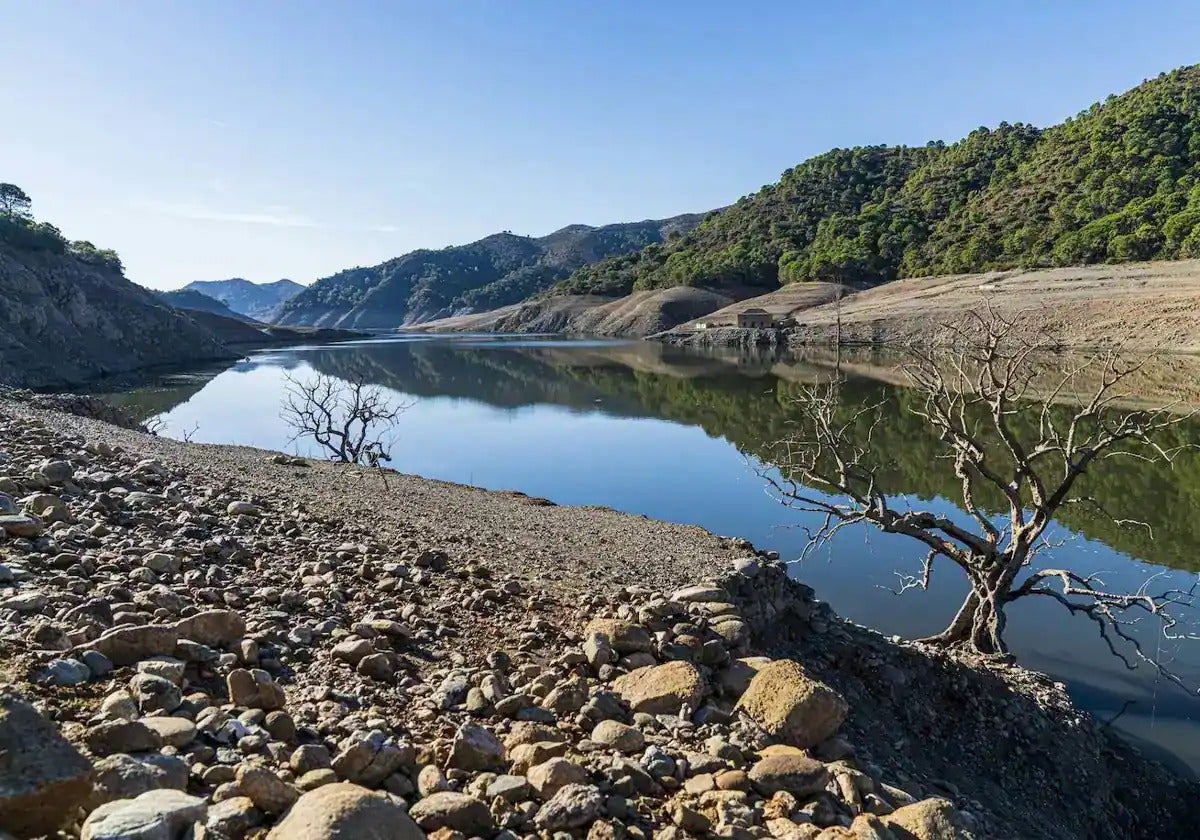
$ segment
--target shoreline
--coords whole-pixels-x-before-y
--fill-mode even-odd
[[[1071,704],[1063,687],[1043,675],[1017,668],[998,669],[888,639],[838,618],[803,585],[789,581],[744,541],[601,508],[560,506],[527,496],[390,473],[386,492],[376,474],[313,460],[299,464],[255,448],[186,443],[149,436],[87,419],[0,401],[0,427],[9,427],[8,441],[40,440],[42,447],[64,452],[111,452],[88,457],[116,475],[160,476],[155,485],[175,488],[186,498],[241,498],[264,512],[243,521],[208,516],[192,522],[227,529],[245,544],[259,543],[271,558],[266,566],[247,556],[225,572],[260,577],[254,586],[303,587],[305,571],[320,556],[360,555],[386,566],[387,558],[441,557],[418,570],[443,564],[447,572],[417,583],[418,603],[443,605],[436,613],[459,641],[443,654],[468,666],[486,657],[491,648],[521,650],[539,633],[552,661],[571,649],[588,617],[655,601],[650,591],[672,593],[692,583],[721,585],[731,594],[750,632],[743,652],[793,658],[847,699],[851,710],[840,735],[856,748],[858,766],[903,788],[949,798],[984,837],[1123,836],[1119,827],[1167,830],[1172,802],[1195,798],[1196,785],[1145,759]],[[280,677],[290,699],[339,683],[327,664],[328,649],[313,657],[300,646],[291,654],[280,648]],[[52,705],[70,739],[90,713],[61,703],[72,692],[21,679],[24,688]],[[360,608],[414,588],[380,589],[376,570],[360,592],[351,579],[338,577],[338,587]],[[59,596],[52,575],[45,575],[9,542],[0,542],[0,555],[29,567],[36,585]],[[527,598],[521,621],[508,620],[504,608],[507,580]],[[246,615],[265,646],[275,639],[253,596]],[[751,560],[766,569],[757,581],[729,572],[734,562]],[[92,502],[85,484],[83,494],[65,493],[72,519]],[[358,690],[386,706],[394,688],[370,683]],[[333,555],[313,554],[313,539],[343,542]],[[32,669],[46,659],[24,646],[16,661]],[[176,575],[167,571],[164,582],[178,592],[195,597]],[[422,681],[434,679],[439,659],[416,667]],[[150,509],[129,520],[153,528],[160,521]],[[334,603],[309,613],[313,619],[345,612]],[[89,683],[79,689],[93,706],[98,699]],[[0,464],[0,473],[24,474],[18,464]],[[463,581],[477,581],[469,593],[455,595]],[[50,532],[64,537],[70,526],[55,525]],[[499,590],[499,602],[481,592]],[[414,737],[419,722],[406,723]]]

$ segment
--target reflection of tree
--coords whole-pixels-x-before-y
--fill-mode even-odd
[[[445,342],[414,342],[318,350],[307,360],[321,372],[342,376],[361,375],[373,382],[419,396],[444,395],[475,399],[500,407],[549,404],[601,410],[623,416],[652,416],[698,426],[710,435],[727,439],[744,453],[765,460],[771,444],[783,436],[796,416],[793,401],[810,370],[776,363],[769,355],[742,360],[720,355],[709,357],[647,343],[585,349],[526,346],[482,351]],[[1064,512],[1058,520],[1071,530],[1138,558],[1177,568],[1200,571],[1200,558],[1192,548],[1200,543],[1200,518],[1191,514],[1200,507],[1200,452],[1181,452],[1174,465],[1111,462],[1089,474],[1082,487],[1108,509],[1124,508],[1118,502],[1132,495],[1140,501],[1137,517],[1151,524],[1153,537],[1143,529],[1120,527],[1104,516],[1081,508]],[[888,420],[875,430],[873,448],[881,476],[892,487],[921,499],[954,498],[960,489],[952,474],[928,466],[944,452],[937,439],[910,409],[921,396],[907,388],[865,379],[851,379],[843,387],[848,405],[883,399]],[[1165,445],[1174,446],[1200,437],[1200,420],[1169,429]],[[996,494],[982,496],[981,503],[990,511],[1002,510],[1003,500]],[[1020,433],[1032,436],[1037,430],[1024,428]]]
[[[1200,508],[1200,453],[1190,449],[1178,455],[1174,467],[1140,462],[1107,463],[1084,478],[1081,491],[1095,497],[1106,509],[1129,509],[1119,502],[1132,497],[1139,501],[1134,515],[1152,525],[1153,538],[1142,528],[1122,528],[1103,515],[1083,509],[1064,511],[1058,520],[1068,528],[1123,552],[1155,563],[1190,570],[1200,570],[1200,559],[1192,548],[1200,542],[1200,520],[1190,513]],[[609,390],[638,401],[649,414],[701,427],[711,435],[724,437],[744,453],[766,460],[772,443],[784,435],[796,416],[792,401],[801,386],[775,377],[748,379],[734,375],[695,380],[640,373],[575,368],[572,375],[583,377],[600,390]],[[929,467],[944,451],[936,437],[910,409],[921,396],[908,389],[866,380],[851,380],[842,386],[849,406],[882,400],[887,420],[874,430],[872,450],[882,481],[897,491],[922,499],[954,498],[961,488],[951,472]],[[1173,447],[1198,439],[1200,422],[1189,422],[1167,430],[1163,446]],[[995,493],[982,496],[982,505],[991,512],[1002,510],[1002,499]],[[1019,432],[1032,438],[1036,430],[1028,427]],[[1051,409],[1065,415],[1069,407]]]
[[[483,351],[449,342],[418,341],[337,348],[319,348],[305,354],[305,359],[317,372],[349,380],[359,379],[421,398],[452,397],[477,400],[502,408],[514,408],[537,404],[549,404],[581,409],[595,409],[597,400],[605,400],[605,409],[625,415],[642,416],[646,413],[632,401],[609,402],[611,394],[571,375],[567,371],[545,363],[536,353],[526,352],[530,348],[490,349]]]
[[[291,350],[256,362],[290,367],[305,361],[319,372],[349,380],[361,377],[364,381],[420,397],[448,396],[480,401],[503,409],[545,404],[632,417],[656,417],[700,427],[713,437],[724,437],[744,453],[765,460],[771,443],[783,437],[796,409],[792,402],[803,382],[820,375],[820,367],[794,363],[776,353],[702,354],[647,342],[570,348],[524,344],[480,350],[466,343],[440,340],[380,343]],[[1144,530],[1120,528],[1104,517],[1079,509],[1062,514],[1059,521],[1072,530],[1139,558],[1180,569],[1200,570],[1194,548],[1200,541],[1200,453],[1191,451],[1180,454],[1173,469],[1140,463],[1110,464],[1086,477],[1086,491],[1102,502],[1134,497],[1142,507],[1137,516],[1153,527],[1153,540]],[[920,396],[905,388],[857,377],[842,385],[849,403],[884,399],[888,421],[875,431],[873,452],[880,460],[880,475],[892,487],[921,499],[954,498],[959,489],[952,475],[928,467],[942,450],[927,428],[906,408]],[[165,411],[193,396],[207,380],[198,376],[161,387],[111,397],[143,419]],[[1200,438],[1200,421],[1174,428],[1169,446]],[[1000,498],[982,499],[990,511],[999,509]],[[1126,505],[1106,504],[1111,509],[1128,509]]]

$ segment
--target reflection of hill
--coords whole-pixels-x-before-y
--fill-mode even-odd
[[[453,397],[476,400],[502,408],[513,408],[536,404],[560,405],[572,408],[594,410],[598,400],[605,400],[603,410],[622,415],[641,416],[646,414],[634,403],[613,404],[608,394],[541,360],[535,351],[527,347],[480,350],[452,342],[418,341],[315,349],[300,352],[302,356],[317,372],[346,379],[361,377],[364,381],[420,397]]]
[[[651,416],[696,426],[731,442],[744,453],[766,461],[773,442],[784,436],[797,412],[791,401],[803,384],[828,375],[819,358],[811,363],[769,352],[750,355],[704,354],[648,343],[568,347],[528,344],[482,350],[458,343],[424,341],[309,350],[306,358],[318,371],[342,377],[361,376],[369,381],[417,396],[451,396],[479,400],[505,409],[538,403],[601,411],[622,416]],[[1200,544],[1200,519],[1192,514],[1200,508],[1200,453],[1184,452],[1172,468],[1132,461],[1111,461],[1089,475],[1081,492],[1096,497],[1105,508],[1149,521],[1155,539],[1140,529],[1122,529],[1092,510],[1073,509],[1060,519],[1070,529],[1142,559],[1179,568],[1200,569],[1193,547]],[[878,455],[880,470],[892,491],[927,499],[937,496],[955,499],[959,484],[939,458],[945,450],[909,409],[917,395],[902,387],[877,380],[854,378],[844,385],[848,406],[884,398],[888,421],[874,432],[872,451]],[[1200,436],[1200,421],[1177,427],[1174,444]],[[1122,506],[1133,497],[1143,508],[1133,512]]]
[[[1195,546],[1200,544],[1200,482],[1200,452],[1185,449],[1171,466],[1121,459],[1106,462],[1086,477],[1078,492],[1096,498],[1105,509],[1146,521],[1152,527],[1153,539],[1141,528],[1120,528],[1108,518],[1092,510],[1074,507],[1059,519],[1072,530],[1141,559],[1178,568],[1200,570]],[[799,386],[775,376],[751,379],[734,375],[697,380],[666,377],[650,374],[574,368],[572,374],[585,378],[598,389],[611,391],[638,402],[652,415],[702,427],[707,433],[728,439],[744,453],[767,461],[773,443],[785,435],[797,412],[791,401]],[[871,451],[877,455],[881,475],[890,491],[928,499],[939,496],[949,499],[959,498],[959,484],[940,457],[946,452],[939,441],[910,409],[918,396],[910,389],[854,378],[844,385],[848,411],[868,400],[885,399],[886,421],[873,432]],[[1166,446],[1177,446],[1200,438],[1200,421],[1190,421],[1173,429]],[[1140,509],[1128,510],[1129,499],[1136,499]],[[1036,429],[1021,430],[1031,439]],[[993,509],[999,509],[999,498],[991,500]]]
[[[101,397],[106,401],[129,412],[139,421],[144,421],[161,414],[168,412],[187,401],[204,388],[207,383],[228,366],[222,365],[186,373],[159,375],[149,378],[143,376],[136,381],[136,387],[130,391],[132,380],[115,381],[107,383],[103,382],[89,388],[89,392]]]
[[[545,404],[630,417],[654,417],[700,427],[711,436],[726,438],[745,454],[768,461],[772,443],[785,435],[797,414],[792,401],[803,384],[828,377],[827,358],[794,357],[769,349],[699,352],[656,343],[514,342],[475,347],[471,341],[420,340],[303,348],[259,356],[240,365],[293,367],[305,363],[322,373],[348,379],[355,378],[419,397],[449,397],[480,401],[503,409]],[[1060,519],[1070,529],[1142,559],[1179,568],[1200,569],[1194,547],[1200,544],[1200,451],[1183,451],[1172,468],[1128,460],[1108,461],[1088,476],[1080,492],[1094,497],[1106,508],[1150,523],[1154,540],[1142,529],[1125,530],[1091,510],[1073,509]],[[940,458],[944,449],[909,409],[917,396],[912,391],[881,379],[858,377],[843,385],[848,405],[884,398],[887,421],[874,431],[872,449],[890,491],[926,498],[958,498],[958,483]],[[204,375],[166,377],[152,387],[108,398],[144,419],[174,407],[198,392],[206,380]],[[842,370],[863,367],[877,372],[888,367],[886,360],[848,354]],[[1200,421],[1191,421],[1174,429],[1175,445],[1200,438]],[[1141,507],[1135,511],[1125,506],[1131,498]]]

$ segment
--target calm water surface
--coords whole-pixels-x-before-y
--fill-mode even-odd
[[[783,435],[794,412],[790,399],[801,385],[829,373],[820,363],[785,357],[722,358],[641,342],[398,336],[348,344],[263,351],[227,368],[173,375],[136,388],[108,389],[107,395],[144,418],[160,416],[168,436],[319,454],[298,442],[278,416],[286,373],[362,377],[414,403],[402,418],[392,452],[394,466],[405,472],[497,489],[515,489],[566,504],[602,505],[738,536],[794,559],[804,547],[803,515],[784,508],[767,494],[757,470],[771,443]],[[1008,637],[1021,662],[1065,680],[1077,701],[1154,754],[1182,768],[1200,771],[1200,700],[1156,678],[1146,667],[1131,672],[1109,654],[1088,618],[1068,616],[1057,604],[1026,602],[1010,607]],[[1200,567],[1200,454],[1185,454],[1172,469],[1129,462],[1091,478],[1090,493],[1117,510],[1150,521],[1154,538],[1078,511],[1057,525],[1052,538],[1065,541],[1045,562],[1089,573],[1104,571],[1109,588],[1135,588],[1153,576],[1155,586],[1191,586]],[[843,615],[889,634],[917,636],[943,629],[966,590],[955,568],[936,570],[931,591],[893,595],[897,571],[914,572],[923,554],[903,538],[863,530],[842,533],[830,548],[796,565],[795,575],[811,585]],[[852,376],[843,388],[850,399],[887,398],[888,419],[874,438],[891,489],[954,516],[956,483],[933,438],[905,408],[913,394],[871,378]],[[1168,642],[1146,627],[1144,639],[1191,684],[1200,685],[1200,642]],[[1178,430],[1183,439],[1200,440],[1200,422]]]

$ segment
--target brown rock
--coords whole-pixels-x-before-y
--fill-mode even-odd
[[[168,656],[174,653],[179,637],[178,631],[174,625],[144,625],[138,626],[118,627],[105,632],[99,638],[76,649],[79,654],[89,649],[97,651],[106,657],[117,667],[133,665],[142,660],[157,656]]]
[[[645,745],[645,738],[640,730],[616,720],[603,720],[596,725],[591,734],[590,739],[596,742],[613,748],[621,752],[630,753],[641,751]]]
[[[209,808],[206,817],[204,837],[229,838],[239,840],[247,835],[251,829],[258,827],[263,822],[263,815],[248,797],[240,796],[218,802]]]
[[[242,793],[251,800],[257,808],[268,814],[280,814],[296,802],[299,796],[296,789],[286,783],[273,772],[266,768],[241,765],[237,772],[237,784]]]
[[[677,714],[683,705],[695,708],[703,698],[707,687],[700,673],[693,664],[683,661],[674,661],[665,664],[643,667],[617,678],[613,684],[613,690],[625,700],[635,712],[642,712],[650,714]]]
[[[450,755],[447,762],[448,767],[471,771],[503,768],[505,760],[505,748],[492,732],[474,723],[464,723],[457,732],[453,741]]]
[[[269,673],[260,669],[234,669],[227,677],[227,688],[231,702],[235,705],[266,710],[275,710],[283,707],[285,699],[282,687],[274,683]]]
[[[427,833],[444,828],[450,828],[462,832],[468,836],[487,836],[492,832],[494,825],[492,816],[487,806],[481,801],[465,794],[446,791],[435,793],[420,800],[410,810],[411,818]]]
[[[878,816],[871,814],[859,814],[853,821],[848,830],[850,838],[854,840],[895,840],[895,835]]]
[[[127,753],[151,751],[160,749],[164,743],[158,733],[139,721],[114,720],[102,722],[86,731],[83,737],[84,743],[91,752],[99,756],[106,756],[118,753]]]
[[[959,840],[965,836],[961,820],[952,803],[943,798],[930,798],[905,806],[881,818],[898,840]]]
[[[565,758],[557,757],[548,760],[529,769],[526,775],[528,782],[542,799],[549,799],[561,788],[569,784],[582,784],[588,781],[587,770]]]
[[[722,670],[716,680],[721,691],[726,697],[737,698],[744,694],[758,670],[772,661],[769,657],[754,656],[736,659],[732,660],[727,667]]]
[[[801,799],[824,789],[831,777],[822,762],[802,755],[776,755],[762,759],[753,766],[748,775],[755,788],[765,796],[770,796],[780,791],[785,791],[794,795]]]
[[[91,792],[91,764],[59,732],[57,728],[14,692],[0,691],[0,827],[20,837],[30,837],[53,833],[74,817],[74,812]]]
[[[513,773],[525,773],[529,768],[542,763],[552,758],[565,755],[569,750],[569,745],[561,742],[540,742],[536,743],[521,743],[509,751],[510,768]]]
[[[824,683],[810,677],[798,663],[791,660],[776,660],[758,670],[736,707],[770,735],[788,740],[797,747],[811,747],[835,734],[845,719],[848,709],[846,702],[836,691]]]
[[[568,738],[562,731],[552,726],[532,721],[517,721],[512,727],[504,742],[506,747],[511,750],[520,745],[544,742],[565,742]]]
[[[268,840],[423,840],[424,835],[398,802],[392,798],[349,783],[334,783],[322,786],[303,795],[268,835]]]
[[[653,639],[644,627],[622,619],[598,618],[589,622],[584,631],[584,635],[597,634],[606,638],[613,650],[620,654],[626,654],[640,652],[651,652],[653,648]]]
[[[188,639],[211,647],[230,647],[242,639],[246,631],[246,623],[241,614],[231,610],[216,609],[203,612],[180,620],[175,625],[179,638]]]

